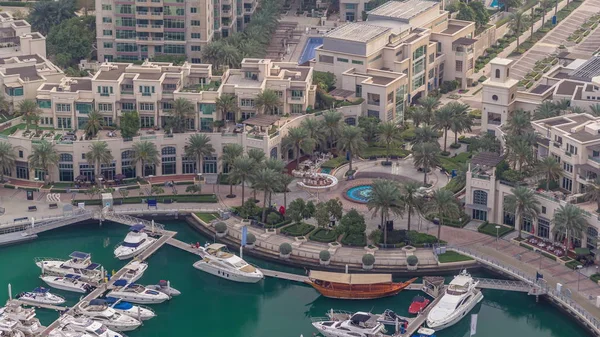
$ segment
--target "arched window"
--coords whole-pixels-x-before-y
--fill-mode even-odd
[[[495,76],[496,78],[500,78],[500,69],[496,69],[495,72]]]
[[[275,159],[279,158],[278,157],[278,151],[277,147],[275,147],[271,149],[270,154],[270,158]]]
[[[591,249],[596,249],[597,247],[598,235],[598,231],[595,227],[591,226],[590,225],[587,229],[587,247]]]
[[[73,162],[73,155],[68,153],[61,153],[60,156],[59,161],[62,162]]]
[[[473,193],[473,202],[474,204],[483,205],[487,205],[487,192],[479,190],[475,190]]]
[[[355,126],[356,124],[356,118],[354,117],[349,117],[345,119],[345,123],[348,125]]]
[[[162,148],[161,152],[163,156],[176,155],[176,148],[174,147],[165,147],[163,148]]]

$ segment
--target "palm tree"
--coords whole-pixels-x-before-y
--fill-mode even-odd
[[[453,131],[455,135],[455,139],[454,144],[458,143],[458,133],[463,132],[470,132],[472,128],[473,124],[473,120],[467,111],[471,108],[468,105],[456,102],[449,102],[446,106],[452,113],[452,117],[449,129]]]
[[[559,209],[554,214],[553,222],[554,222],[553,232],[557,240],[565,239],[568,251],[569,248],[570,250],[572,238],[582,238],[582,235],[589,225],[583,210],[572,204],[567,203],[566,205],[560,205]]]
[[[235,114],[234,120],[237,120],[238,113],[239,109],[236,96],[232,94],[223,94],[215,100],[216,109],[220,112],[220,120],[224,120],[227,119],[227,114],[231,112]]]
[[[308,137],[308,133],[307,130],[301,127],[292,127],[288,130],[288,134],[283,138],[282,143],[282,147],[286,149],[294,148],[296,152],[296,165],[299,166],[299,160],[301,156],[300,150],[302,150],[306,153],[311,153],[314,149],[316,144],[314,139]]]
[[[240,181],[242,189],[242,205],[244,204],[245,198],[245,184],[252,176],[255,171],[255,162],[250,158],[246,156],[242,156],[234,159],[231,168],[229,172],[229,179],[235,181]]]
[[[537,218],[540,211],[539,202],[536,198],[532,190],[524,186],[519,186],[510,190],[512,194],[505,198],[505,208],[506,210],[515,214],[515,227],[517,230],[519,239],[522,239],[521,230],[521,223],[523,218],[527,218],[533,221]]]
[[[435,215],[439,218],[438,235],[437,234],[438,243],[440,242],[441,234],[441,229],[444,223],[444,218],[456,218],[460,216],[460,209],[452,192],[448,190],[442,189],[437,189],[433,194],[430,200],[426,206],[427,212],[430,214]]]
[[[257,167],[262,166],[265,160],[266,160],[266,156],[264,152],[261,149],[253,148],[249,150],[248,151],[248,155],[253,161],[254,159],[255,164]]]
[[[203,161],[204,157],[212,155],[215,151],[215,150],[210,142],[210,138],[204,134],[192,134],[188,140],[185,147],[185,152],[186,156],[196,158],[198,165],[198,172],[203,172]]]
[[[324,146],[323,142],[327,139],[326,132],[324,128],[324,124],[320,121],[315,118],[306,118],[301,122],[300,127],[307,131],[307,137],[313,139],[317,145]]]
[[[589,106],[590,110],[594,116],[600,116],[600,103],[597,103]]]
[[[273,90],[269,89],[266,89],[257,95],[256,100],[256,106],[263,114],[268,113],[272,115],[275,113],[275,109],[281,106],[281,101],[277,93]]]
[[[554,4],[555,1],[553,0],[541,0],[540,3],[542,10],[541,17],[542,15],[542,23],[541,27],[544,27],[545,21],[546,9]]]
[[[600,178],[596,178],[594,182],[590,185],[586,185],[585,190],[584,199],[587,201],[592,201],[597,203],[597,211],[600,210]],[[2,152],[0,147],[0,159],[1,157],[1,152]]]
[[[266,220],[266,211],[269,206],[267,203],[267,195],[272,191],[275,186],[274,182],[277,177],[277,173],[270,169],[265,167],[260,169],[255,173],[253,177],[254,183],[254,188],[260,190],[264,191],[263,199],[262,222],[264,223]]]
[[[324,128],[328,137],[329,146],[333,148],[335,147],[336,139],[339,135],[341,131],[342,121],[343,115],[339,112],[334,110],[330,110],[323,113],[323,118]]]
[[[223,154],[221,158],[223,165],[223,171],[230,171],[233,161],[237,158],[243,155],[244,150],[242,146],[234,143],[230,143],[223,146]],[[234,197],[233,190],[233,182],[236,180],[229,179],[230,187],[230,193],[228,197]]]
[[[550,181],[559,179],[563,171],[560,164],[552,156],[548,156],[537,162],[536,166],[537,172],[546,177],[546,190],[550,190],[549,185],[550,187]]]
[[[385,145],[386,147],[386,162],[390,161],[389,160],[390,154],[390,148],[392,144],[398,144],[401,140],[401,132],[396,123],[392,122],[384,122],[379,125],[379,130],[377,138],[377,141]]]
[[[561,115],[565,113],[564,112],[568,110],[570,106],[570,100],[565,98],[563,98],[556,102],[555,101],[555,105],[556,107],[559,111]]]
[[[531,114],[521,109],[516,109],[511,115],[506,124],[505,129],[506,133],[510,135],[521,135],[530,131],[531,129]]]
[[[515,11],[517,12],[510,13],[510,18],[509,27],[513,33],[516,37],[517,43],[516,50],[518,50],[520,45],[520,41],[519,38],[521,34],[523,26],[525,26],[525,20],[524,20],[526,15],[521,11]]]
[[[368,146],[364,139],[362,134],[362,130],[359,127],[346,125],[342,129],[341,134],[339,138],[340,149],[349,153],[349,171],[352,171],[353,156],[358,154]]]
[[[424,110],[423,122],[429,125],[433,123],[434,117],[434,111],[438,108],[441,103],[438,98],[437,98],[433,96],[427,96],[419,99],[419,104],[424,108],[423,112]]]
[[[25,99],[19,103],[18,107],[18,111],[25,121],[26,125],[26,130],[28,131],[31,123],[37,119],[41,111],[35,101],[29,99]]]
[[[416,129],[417,128],[421,125],[420,124],[424,122],[427,117],[427,112],[424,107],[420,106],[416,106],[412,108],[411,107],[410,112],[411,118]]]
[[[406,208],[406,212],[408,216],[407,221],[407,229],[410,233],[411,227],[411,217],[414,212],[418,209],[418,205],[424,202],[420,195],[419,190],[421,184],[417,182],[411,181],[403,185],[401,191],[403,203]]]
[[[489,152],[493,152],[500,153],[501,147],[500,141],[493,135],[489,133],[484,133],[472,143],[470,147],[471,151]]]
[[[151,142],[147,141],[141,141],[133,144],[132,149],[134,151],[134,155],[132,160],[132,164],[135,165],[139,162],[141,162],[142,172],[142,177],[146,176],[145,175],[145,170],[148,165],[157,165],[160,163],[159,152],[155,144]]]
[[[13,148],[11,144],[7,142],[2,141],[0,144],[0,182],[4,182],[4,172],[12,170],[15,165],[16,156]]]
[[[444,144],[443,151],[446,152],[447,148],[447,131],[452,127],[453,117],[454,117],[452,109],[449,104],[436,111],[435,116],[434,124],[437,129],[443,130],[444,134]]]
[[[4,95],[0,95],[0,112],[4,112],[5,113],[9,112],[10,108],[10,104]]]
[[[555,104],[550,100],[545,100],[547,101],[544,101],[535,109],[534,114],[534,119],[536,120],[554,117],[558,116],[559,112]]]
[[[439,160],[438,156],[439,152],[439,146],[431,143],[421,143],[423,144],[418,144],[413,147],[413,151],[414,163],[415,167],[423,169],[424,175],[424,184],[427,184],[427,173],[434,168],[439,165]]]
[[[576,114],[582,114],[587,112],[584,108],[577,106],[570,106],[568,109],[569,113]]]
[[[56,166],[59,160],[59,156],[53,144],[43,139],[41,142],[33,146],[32,153],[27,157],[31,168],[41,169],[45,172],[48,177],[50,177],[50,166]],[[46,182],[46,179],[43,180]]]
[[[283,192],[284,196],[284,208],[287,209],[287,198],[288,186],[293,182],[294,178],[294,177],[286,173],[281,173],[279,176],[278,180],[279,186]]]
[[[184,132],[187,128],[187,119],[193,119],[195,114],[195,109],[194,104],[190,101],[184,98],[177,98],[173,104],[173,109],[167,110],[167,114],[169,115],[168,123],[166,124],[171,128],[173,133],[180,133]]]
[[[112,153],[111,153],[107,143],[103,141],[98,141],[90,144],[89,147],[89,151],[85,155],[87,162],[95,167],[95,174],[96,180],[100,176],[102,164],[106,165],[110,165],[114,159]]]
[[[384,233],[384,244],[387,244],[387,227],[386,222],[389,218],[390,212],[399,216],[403,215],[405,207],[404,207],[400,188],[398,186],[395,182],[387,180],[378,179],[373,182],[371,194],[368,196],[367,207],[369,211],[373,211],[373,218],[379,213],[381,217],[381,223],[380,225]]]
[[[437,140],[438,140],[439,136],[437,131],[429,125],[424,125],[426,126],[415,128],[415,139],[410,142],[413,146],[417,144],[428,143],[436,144],[439,149],[440,146]]]
[[[97,134],[102,128],[104,124],[104,120],[102,116],[99,112],[94,110],[95,111],[90,112],[88,116],[88,119],[86,123],[84,128],[86,135],[87,136],[91,137],[95,137]]]
[[[523,169],[524,166],[526,166],[533,161],[533,156],[531,144],[527,141],[517,137],[514,141],[509,137],[506,143],[507,148],[509,149],[507,157],[508,161],[513,164],[514,169],[519,170]]]

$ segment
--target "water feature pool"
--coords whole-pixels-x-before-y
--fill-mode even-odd
[[[372,191],[372,186],[370,185],[359,185],[361,186],[356,186],[349,189],[344,193],[346,193],[346,197],[352,201],[360,203],[367,203],[368,199],[369,198]]]
[[[319,37],[309,37],[305,45],[302,53],[298,61],[298,64],[302,64],[314,58],[315,56],[315,48],[323,44],[323,38]]]

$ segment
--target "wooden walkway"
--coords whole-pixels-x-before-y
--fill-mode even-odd
[[[265,276],[270,277],[282,279],[292,281],[304,283],[308,282],[308,278],[307,276],[277,271],[265,269],[260,269],[263,273]]]
[[[194,247],[189,243],[184,242],[174,238],[169,238],[166,243],[176,248],[189,252],[193,254],[198,255],[198,249]]]

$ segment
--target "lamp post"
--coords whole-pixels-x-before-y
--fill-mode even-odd
[[[498,225],[495,226],[496,230],[496,243],[498,243],[499,239],[499,232],[500,226]]]
[[[583,266],[581,265],[577,265],[578,279],[578,281],[577,286],[578,284],[577,290],[579,291],[580,289],[580,285],[579,287],[580,281],[580,277],[581,273],[580,271]]]

